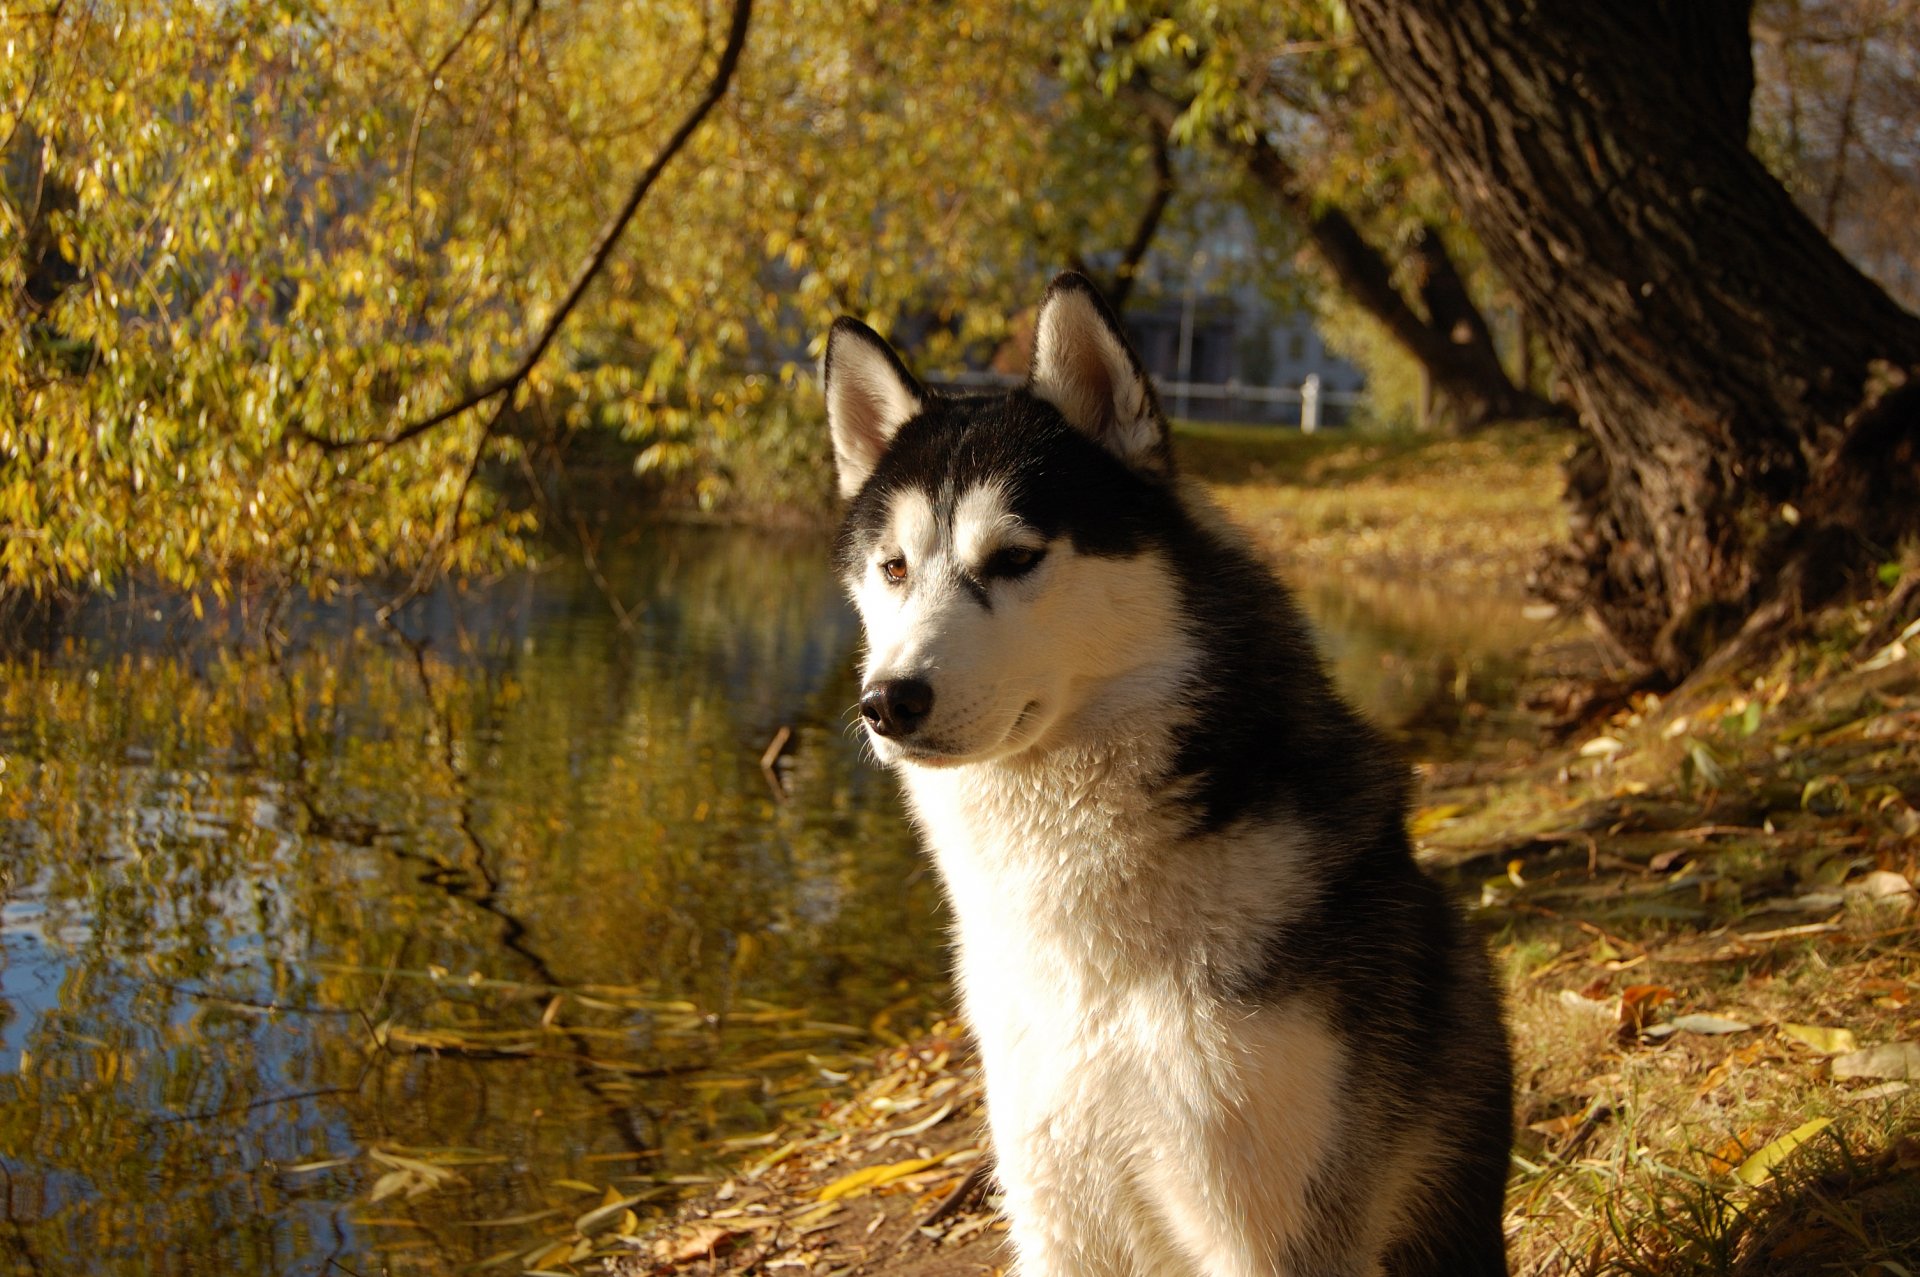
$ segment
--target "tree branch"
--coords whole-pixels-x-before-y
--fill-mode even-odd
[[[1821,229],[1831,239],[1836,226],[1839,206],[1845,184],[1849,155],[1857,130],[1857,109],[1862,70],[1866,59],[1868,40],[1863,34],[1854,44],[1841,113],[1839,138],[1831,176],[1825,195]]]
[[[1262,135],[1236,144],[1248,173],[1300,221],[1310,240],[1342,290],[1371,316],[1425,368],[1458,415],[1457,427],[1470,430],[1493,420],[1564,416],[1565,410],[1514,384],[1500,362],[1485,321],[1471,299],[1439,236],[1429,231],[1418,247],[1423,262],[1423,301],[1430,313],[1422,317],[1394,283],[1392,266],[1342,210],[1332,206],[1318,207],[1288,159]]]
[[[1140,267],[1150,248],[1175,191],[1175,179],[1170,150],[1169,126],[1149,115],[1147,121],[1154,182],[1148,201],[1142,209],[1131,238],[1123,250],[1106,297],[1116,312],[1122,310],[1136,283]]]
[[[378,437],[363,439],[336,439],[299,429],[301,437],[329,452],[366,447],[390,447],[405,443],[498,397],[512,395],[532,373],[611,256],[615,247],[659,177],[726,93],[741,56],[748,31],[752,0],[734,0],[728,36],[708,87],[633,186],[623,204],[604,227],[588,257],[564,297],[517,363],[507,372],[443,408]]]

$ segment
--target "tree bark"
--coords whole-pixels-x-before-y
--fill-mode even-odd
[[[1358,33],[1404,106],[1411,124],[1570,386],[1591,442],[1569,468],[1574,540],[1544,582],[1562,601],[1586,604],[1627,655],[1676,680],[1790,585],[1806,601],[1831,590],[1847,560],[1883,548],[1915,525],[1920,395],[1876,395],[1920,367],[1920,322],[1847,262],[1748,150],[1751,0],[1619,0],[1600,6],[1562,0],[1348,0]]]
[[[1561,416],[1564,410],[1515,383],[1500,360],[1487,323],[1472,300],[1438,233],[1429,227],[1417,246],[1421,269],[1420,300],[1427,313],[1422,316],[1394,284],[1391,265],[1338,207],[1317,207],[1287,158],[1265,138],[1237,145],[1248,173],[1295,217],[1342,290],[1373,317],[1409,353],[1423,365],[1459,431],[1472,431],[1496,421]]]

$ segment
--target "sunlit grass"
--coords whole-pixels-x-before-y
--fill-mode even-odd
[[[1407,434],[1374,436],[1327,430],[1308,437],[1286,428],[1184,424],[1176,430],[1176,454],[1186,472],[1207,482],[1222,505],[1276,561],[1293,570],[1363,573],[1519,592],[1529,570],[1564,531],[1559,463],[1569,443],[1566,433],[1541,426],[1510,426],[1462,439]]]
[[[1911,883],[1919,877],[1920,673],[1872,604],[1839,616],[1762,672],[1710,680],[1665,701],[1646,696],[1496,779],[1457,784],[1436,770],[1421,833],[1433,860],[1458,867],[1505,959],[1518,1074],[1516,1171],[1508,1208],[1516,1272],[1601,1276],[1920,1272],[1920,1091],[1885,1054],[1912,1044],[1920,974]],[[1748,1159],[1822,1120],[1828,1123],[1762,1171]],[[1641,1027],[1630,1010],[1635,1002],[1650,1008]]]

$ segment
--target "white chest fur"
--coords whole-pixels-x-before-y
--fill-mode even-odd
[[[1256,1009],[1221,998],[1221,980],[1257,961],[1262,946],[1306,900],[1297,847],[1273,827],[1242,827],[1195,837],[1153,787],[1165,742],[1135,740],[947,770],[903,769],[914,809],[937,858],[958,920],[960,984],[985,1065],[995,1150],[1024,1274],[1271,1273],[1332,1122],[1339,1050],[1313,1009],[1300,1001]]]

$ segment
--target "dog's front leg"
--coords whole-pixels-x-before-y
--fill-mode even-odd
[[[1016,1259],[1016,1277],[1142,1277],[1179,1270],[1137,1264],[1128,1240],[1132,1230],[1123,1194],[1098,1165],[1088,1159],[1065,1156],[1064,1151],[1040,1139],[1000,1145],[996,1131],[997,1170]]]

